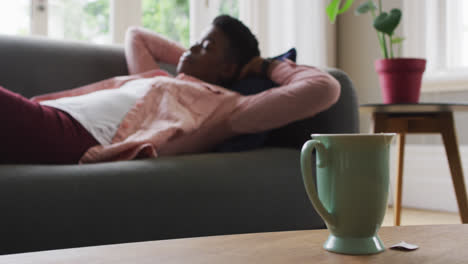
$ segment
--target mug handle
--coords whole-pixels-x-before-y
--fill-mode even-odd
[[[308,140],[303,146],[301,152],[301,165],[303,180],[307,193],[314,207],[320,215],[325,221],[327,223],[331,225],[335,225],[335,218],[328,211],[323,205],[319,198],[317,193],[315,184],[312,178],[312,167],[311,163],[312,155],[312,151],[316,148],[318,158],[317,167],[322,168],[326,167],[328,162],[327,153],[325,146],[321,142],[317,140]]]

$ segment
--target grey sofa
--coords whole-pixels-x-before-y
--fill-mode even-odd
[[[210,153],[88,165],[0,165],[0,254],[140,241],[227,234],[323,228],[324,224],[309,202],[302,183],[299,163],[300,147],[309,137],[309,133],[353,133],[358,131],[357,101],[351,81],[343,72],[335,69],[328,69],[342,84],[342,93],[338,103],[328,110],[310,119],[297,122],[271,132],[267,144],[262,148],[250,151],[227,153]],[[127,74],[123,48],[115,46],[102,46],[54,41],[43,39],[0,36],[0,85],[28,97],[45,93],[72,88],[114,76]]]

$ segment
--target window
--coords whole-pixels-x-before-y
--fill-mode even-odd
[[[152,0],[142,0],[142,23],[143,27],[153,30],[183,44],[186,47],[190,46],[190,40],[194,41],[200,36],[201,32],[211,21],[217,14],[228,14],[235,17],[239,17],[238,0],[174,0],[170,1]],[[192,23],[192,29],[189,27]]]
[[[50,38],[77,40],[86,41],[96,43],[107,43],[111,42],[109,22],[109,13],[110,5],[109,0],[48,0],[47,34]]]
[[[427,67],[424,76],[423,87],[423,91],[460,90],[468,90],[468,18],[465,13],[468,13],[468,1],[464,0],[414,0],[404,2],[404,34],[406,38],[404,45],[404,55],[410,57],[423,57],[427,59]]]
[[[187,0],[173,0],[169,1],[153,0],[142,0],[142,23],[143,27],[147,28],[166,36],[171,39],[183,44],[187,48],[189,44],[189,1]]]
[[[217,15],[221,13],[228,14],[239,18],[239,9],[238,0],[120,0],[17,0],[15,1],[3,1],[0,11],[0,33],[15,35],[42,35],[57,39],[63,39],[85,41],[95,43],[122,43],[126,29],[130,26],[142,26],[157,32],[179,42],[188,48],[192,32],[194,39],[198,38],[202,31],[211,21]],[[193,28],[198,30],[190,29],[190,23]],[[190,12],[191,7],[195,8]]]
[[[257,37],[262,57],[275,56],[295,46],[300,52],[298,63],[325,66],[335,66],[335,27],[327,21],[324,10],[327,0],[296,0],[292,1],[272,0],[18,0],[12,1],[0,0],[0,34],[27,35],[41,35],[58,39],[77,40],[95,43],[122,44],[128,27],[133,26],[141,26],[157,32],[179,42],[187,48],[198,39],[214,17],[220,14],[228,14],[243,21]],[[445,2],[445,0],[412,0],[402,2],[412,8],[410,12],[406,11],[402,14],[412,14],[408,17],[412,23],[402,23],[411,27],[404,45],[409,45],[408,54],[415,57],[423,51],[438,50],[442,44],[433,40],[426,49],[426,34],[420,34],[421,28],[429,28],[420,17],[425,18],[426,13],[421,12],[421,6],[427,6],[426,2]],[[464,49],[458,53],[456,58],[463,57],[463,65],[468,66],[467,41],[468,35],[467,16],[460,16],[463,20],[463,43]],[[424,53],[419,57],[427,57],[431,65],[438,65],[436,60],[445,56],[428,56]],[[468,0],[450,0],[463,6],[455,10],[467,10]],[[310,48],[312,42],[315,48]],[[431,26],[438,25],[432,22]]]
[[[238,0],[221,0],[219,3],[218,10],[220,14],[227,14],[237,18],[239,18],[239,5]]]
[[[228,14],[235,17],[239,18],[239,5],[238,0],[190,0],[190,19],[191,23],[190,32],[190,42],[192,43],[196,41],[200,36],[205,28],[209,25],[216,16],[220,14]]]
[[[194,40],[198,38],[202,31],[211,21],[217,14],[228,14],[235,17],[239,17],[239,13],[238,0],[175,0],[168,1],[158,0],[142,0],[142,23],[143,27],[153,30],[183,44],[186,47],[190,46],[190,39]],[[191,15],[199,19],[190,18]],[[194,27],[191,31],[190,24]],[[194,10],[190,11],[191,5]],[[193,36],[189,36],[192,31]]]
[[[466,0],[452,0],[450,1],[445,1],[447,5],[446,18],[447,16],[447,30],[448,52],[449,56],[447,62],[447,68],[468,68],[468,19],[466,15],[468,11],[468,4]]]
[[[60,39],[64,39],[83,40],[98,43],[105,43],[110,41],[109,24],[109,0],[47,0],[19,0],[14,1],[2,1],[2,5],[0,11],[0,33],[14,35],[42,35]]]
[[[31,0],[16,0],[14,1],[2,1],[0,12],[0,34],[17,35],[26,35],[30,34],[31,29],[30,28],[31,18],[30,14],[31,6]]]

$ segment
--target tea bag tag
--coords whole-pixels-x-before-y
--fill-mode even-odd
[[[417,245],[406,243],[405,241],[401,241],[401,242],[391,246],[390,249],[399,250],[407,251],[411,251],[415,250],[419,248]]]

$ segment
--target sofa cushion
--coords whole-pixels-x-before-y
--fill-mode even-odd
[[[268,131],[258,133],[241,135],[227,140],[215,147],[215,152],[233,152],[244,151],[258,148],[264,145],[268,138]],[[259,93],[274,87],[279,86],[271,80],[266,78],[250,77],[245,79],[244,79],[237,82],[230,87],[231,90],[238,92],[243,95],[249,95]],[[283,61],[286,59],[296,62],[297,52],[295,48],[292,48],[284,53],[272,58]]]
[[[310,139],[312,133],[359,133],[358,99],[353,85],[350,78],[342,71],[335,68],[322,69],[327,72],[337,80],[338,80],[341,86],[340,96],[337,102],[328,109],[309,118],[293,122],[287,125],[270,131],[267,140],[264,145],[270,147],[280,147],[300,149],[305,142]]]
[[[269,79],[265,78],[254,77],[250,77],[245,79],[237,81],[228,89],[238,92],[243,95],[249,95],[259,93],[279,85]],[[297,53],[295,48],[292,48],[286,52],[275,57],[272,58],[284,61],[286,58],[295,62],[296,61]]]

